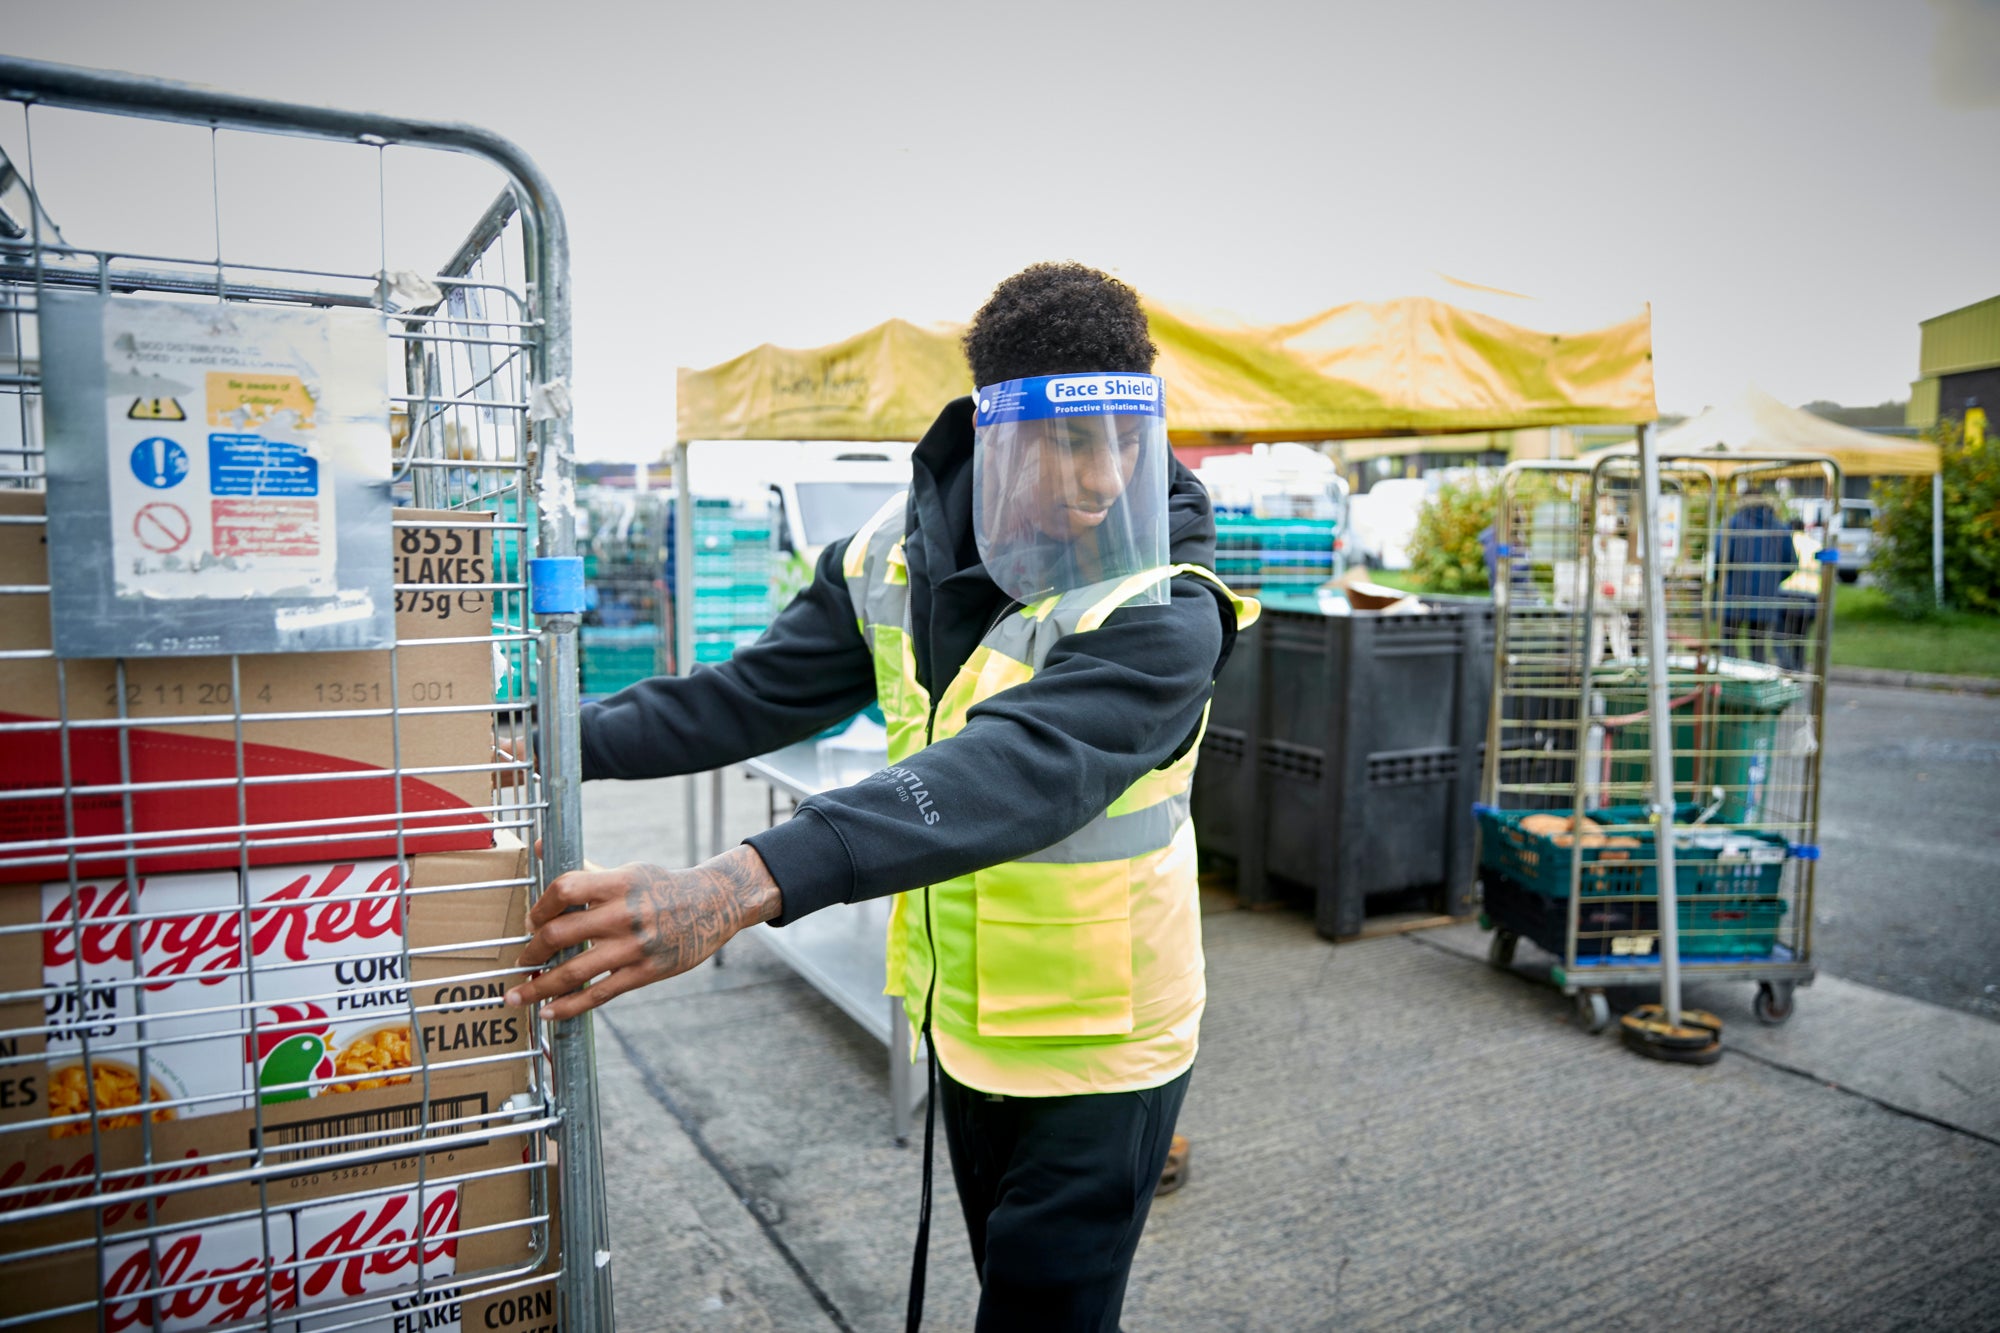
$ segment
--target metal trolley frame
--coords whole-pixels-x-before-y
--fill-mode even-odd
[[[405,426],[397,465],[416,505],[466,514],[394,524],[404,548],[442,529],[490,533],[494,572],[479,581],[398,581],[396,599],[451,599],[480,608],[478,630],[453,639],[396,640],[380,707],[286,715],[299,720],[384,717],[394,739],[394,842],[402,921],[432,891],[411,883],[407,843],[434,826],[405,821],[404,778],[475,775],[494,794],[469,816],[519,839],[525,874],[456,888],[534,892],[582,861],[576,607],[529,592],[528,555],[553,575],[576,556],[572,443],[568,243],[562,210],[545,176],[513,143],[481,129],[267,101],[148,79],[0,57],[0,100],[21,115],[22,162],[0,161],[0,309],[0,385],[15,420],[0,438],[0,494],[43,489],[39,315],[44,294],[61,289],[277,306],[380,310],[403,353],[404,392],[389,397]],[[43,1005],[41,1026],[0,1031],[0,1078],[54,1031],[52,1017],[91,986],[129,994],[137,1015],[94,1035],[79,1027],[84,1111],[0,1125],[0,1135],[87,1135],[92,1151],[61,1185],[0,1175],[0,1228],[59,1223],[67,1240],[0,1251],[0,1287],[20,1283],[0,1327],[95,1318],[97,1327],[181,1327],[182,1307],[214,1294],[219,1280],[180,1267],[157,1213],[179,1193],[223,1186],[252,1191],[255,1203],[201,1222],[265,1238],[234,1327],[381,1328],[444,1284],[429,1261],[438,1246],[468,1245],[497,1228],[425,1208],[442,1190],[500,1178],[527,1182],[528,1213],[507,1218],[529,1240],[503,1264],[450,1276],[451,1300],[504,1296],[552,1282],[562,1327],[590,1330],[612,1326],[609,1256],[589,1017],[551,1025],[530,1021],[520,1048],[464,1061],[427,1047],[426,1022],[440,1010],[498,1015],[519,935],[478,941],[493,961],[454,976],[473,998],[421,1005],[408,985],[403,1039],[415,1046],[402,1076],[418,1110],[287,1150],[255,1088],[207,1107],[166,1096],[146,1068],[167,1027],[148,1023],[138,938],[187,918],[143,910],[138,890],[157,845],[133,821],[134,802],[169,784],[133,781],[129,748],[141,723],[234,728],[235,774],[209,785],[235,791],[238,824],[200,830],[209,848],[236,849],[237,903],[219,909],[248,942],[259,923],[245,887],[253,864],[246,801],[267,778],[246,769],[244,732],[270,720],[245,698],[250,659],[228,656],[223,709],[166,718],[129,707],[126,659],[117,659],[113,715],[82,717],[65,701],[52,721],[0,723],[0,745],[53,735],[64,757],[62,788],[0,792],[0,800],[53,799],[68,816],[66,835],[0,849],[39,854],[38,884],[0,885],[0,895],[48,895],[80,925],[79,862],[86,854],[119,858],[130,896],[96,924],[125,932],[130,979],[87,978],[78,946],[73,981],[0,974],[0,1001]],[[380,159],[392,148],[467,155],[496,167],[508,183],[436,276],[247,263],[226,255],[218,184],[215,255],[192,259],[66,245],[35,194],[33,128],[41,107],[140,121],[341,143]],[[416,1262],[414,1287],[359,1280],[302,1303],[309,1265],[272,1240],[290,1181],[355,1179],[341,1198],[382,1204],[393,1189],[369,1185],[377,1170],[413,1161],[416,1212],[410,1228],[340,1245],[350,1276]],[[491,701],[465,703],[406,689],[397,667],[417,646],[489,644],[498,685]],[[23,1273],[94,1250],[100,1278],[113,1245],[128,1251],[123,1304],[30,1293]],[[160,1161],[154,1147],[181,1120],[245,1104],[256,1114],[247,1142],[196,1160]],[[423,721],[456,715],[491,720],[489,742],[514,742],[428,768],[405,762],[405,737]],[[260,1015],[248,947],[235,946],[240,966],[213,974],[249,989],[200,1013],[234,1018],[241,1040],[284,1035]],[[444,1097],[433,1078],[484,1066],[515,1068],[528,1092],[500,1103]],[[70,749],[91,734],[114,737],[120,781],[85,787],[68,779]],[[123,1102],[125,1127],[100,1100],[100,1077],[116,1056],[137,1064],[137,1103]],[[86,798],[123,807],[123,832],[111,839],[77,837],[74,812]],[[0,653],[5,658],[48,660],[60,690],[75,668],[45,647]],[[399,926],[401,975],[451,947],[415,946]],[[344,834],[305,820],[295,842],[337,842]],[[0,603],[48,595],[48,585],[0,586]],[[476,1171],[449,1166],[475,1145],[489,1150]],[[55,928],[41,921],[0,932],[43,939]],[[334,909],[361,914],[361,895],[333,895]]]
[[[1779,1023],[1791,1014],[1793,988],[1810,984],[1813,888],[1818,856],[1819,774],[1834,577],[1828,550],[1808,575],[1796,561],[1790,529],[1745,519],[1775,480],[1809,481],[1839,494],[1839,468],[1828,458],[1767,454],[1664,454],[1658,461],[1663,626],[1648,623],[1645,479],[1639,455],[1614,452],[1595,460],[1517,462],[1504,473],[1497,523],[1495,681],[1481,786],[1479,863],[1495,967],[1511,967],[1516,940],[1525,934],[1557,955],[1551,975],[1593,1033],[1610,1024],[1606,988],[1662,984],[1666,933],[1677,933],[1681,973],[1697,979],[1757,981],[1757,1017]],[[1660,911],[1649,643],[1664,643],[1676,814],[1673,921]],[[1527,812],[1541,812],[1544,824],[1522,828]]]

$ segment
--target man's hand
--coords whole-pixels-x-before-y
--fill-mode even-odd
[[[507,991],[507,1006],[543,1004],[538,1016],[555,1020],[572,1018],[632,989],[692,969],[745,927],[777,917],[782,911],[781,892],[757,852],[746,843],[691,869],[674,871],[635,862],[612,870],[575,870],[556,879],[530,909],[529,926],[534,933],[520,954],[519,967],[534,970],[567,949],[587,944],[583,953]]]
[[[518,764],[532,755],[532,743],[527,735],[496,734],[493,746],[495,763],[506,765]],[[500,787],[513,787],[525,782],[525,770],[518,768],[499,768],[494,770],[494,784]]]

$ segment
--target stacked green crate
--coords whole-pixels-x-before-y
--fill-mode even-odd
[[[767,503],[696,497],[693,505],[694,588],[693,610],[694,658],[697,663],[726,661],[736,649],[758,639],[775,614],[773,586],[777,570],[777,548],[772,515]]]
[[[591,696],[607,695],[658,674],[657,651],[660,635],[658,627],[650,624],[612,626],[584,626],[579,629],[581,692]]]
[[[524,547],[531,556],[535,548],[537,515],[531,496],[524,507],[510,488],[491,501],[497,527],[493,544],[494,581],[499,586],[524,583],[527,570],[522,558]],[[496,639],[494,650],[497,701],[508,705],[524,702],[532,690],[536,661],[535,644],[517,639]],[[527,594],[518,589],[495,592],[492,599],[492,624],[495,635],[518,634],[524,627],[532,631],[531,618],[526,614]]]
[[[1278,592],[1308,592],[1334,577],[1337,522],[1332,518],[1260,517],[1240,508],[1220,508],[1217,512],[1217,573],[1230,585],[1239,589]]]
[[[664,644],[662,586],[666,507],[671,497],[661,492],[633,492],[604,487],[580,488],[579,547],[589,588],[579,639],[581,690],[587,696],[606,696],[659,673],[664,664],[660,652]]]
[[[1215,512],[1217,534],[1215,571],[1232,587],[1242,590],[1254,588],[1261,574],[1261,545],[1254,527],[1256,521],[1246,508],[1217,505]]]

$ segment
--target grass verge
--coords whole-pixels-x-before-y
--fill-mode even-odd
[[[1964,612],[1946,612],[1916,620],[1903,618],[1880,589],[1861,585],[1841,585],[1836,590],[1832,659],[1833,665],[2000,678],[2000,617]]]

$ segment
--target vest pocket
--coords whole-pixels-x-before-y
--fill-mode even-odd
[[[975,874],[977,1027],[983,1037],[1088,1037],[1127,1034],[1133,1030],[1130,863],[1115,861],[1086,864],[1009,863]]]

